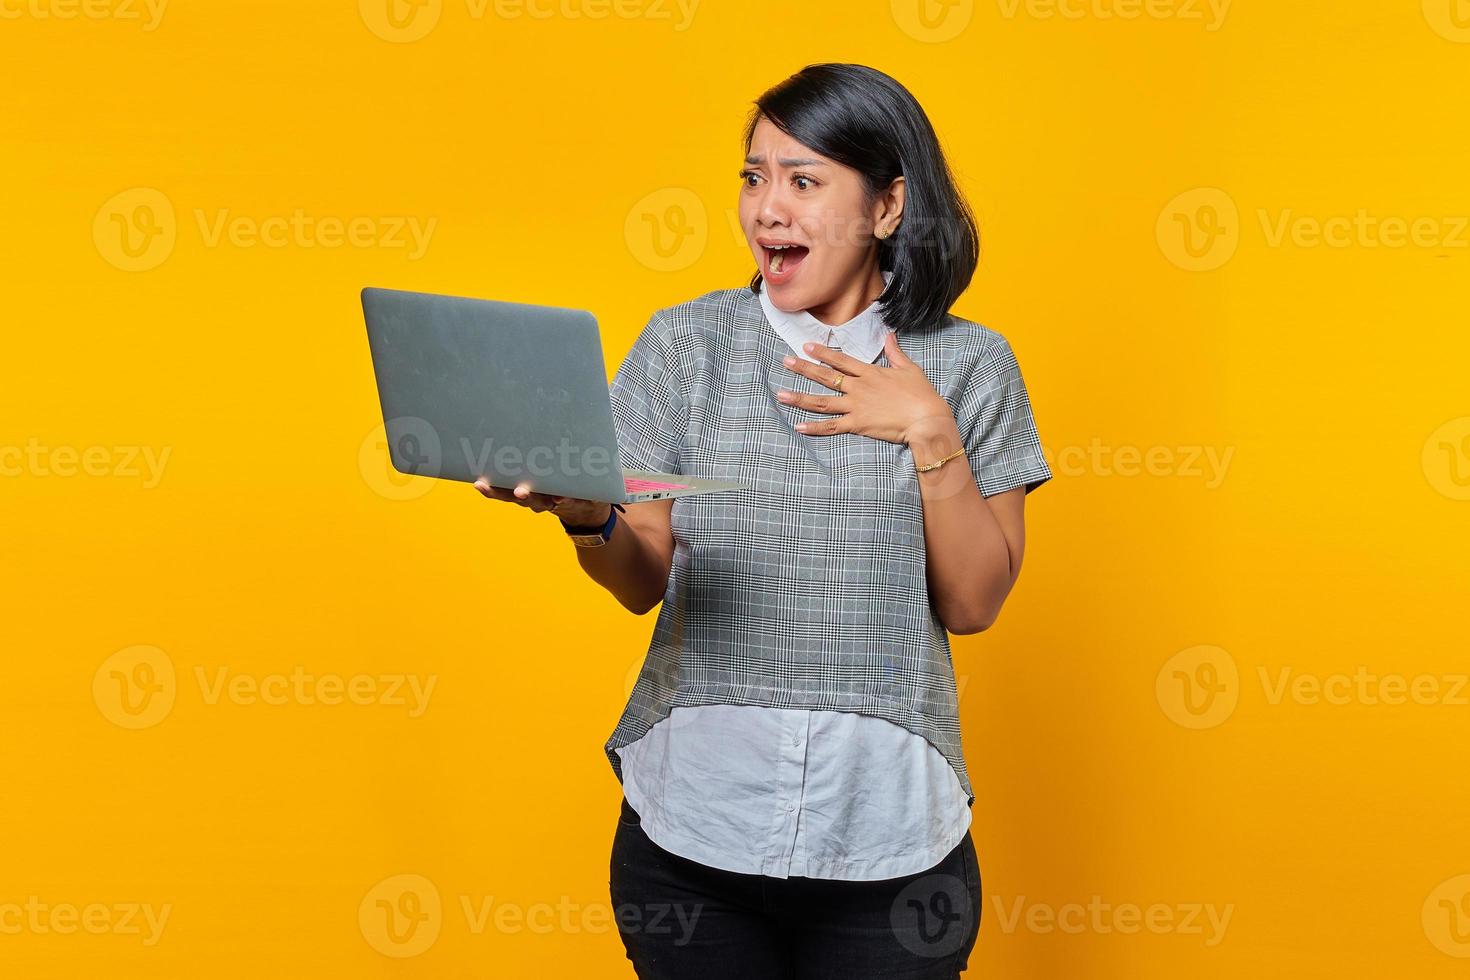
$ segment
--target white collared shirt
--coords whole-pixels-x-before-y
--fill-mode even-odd
[[[865,363],[872,363],[883,349],[886,333],[891,329],[882,317],[880,304],[876,301],[852,319],[841,325],[827,325],[805,310],[789,313],[775,308],[763,283],[758,296],[767,320],[799,357],[814,363],[822,363],[802,350],[805,343],[814,342],[840,351]],[[885,289],[894,275],[893,271],[883,271]]]

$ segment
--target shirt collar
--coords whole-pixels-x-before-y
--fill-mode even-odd
[[[766,319],[798,356],[813,363],[823,363],[802,350],[803,343],[815,342],[837,350],[864,363],[872,363],[883,349],[888,326],[882,318],[880,303],[876,301],[845,324],[833,326],[823,323],[805,309],[790,314],[775,307],[763,282],[759,297]],[[886,288],[895,273],[890,270],[881,273]]]

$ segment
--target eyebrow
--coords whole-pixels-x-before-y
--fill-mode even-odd
[[[783,167],[818,166],[828,165],[826,161],[806,158],[779,158],[777,162]],[[745,159],[745,163],[751,165],[761,165],[765,159],[763,154],[750,154]]]

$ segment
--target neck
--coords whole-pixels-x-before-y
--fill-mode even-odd
[[[851,285],[827,303],[809,308],[808,312],[825,325],[836,327],[847,323],[871,305],[883,292],[885,285],[874,254],[865,266],[863,272],[854,278]]]

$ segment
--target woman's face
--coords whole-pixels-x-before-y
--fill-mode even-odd
[[[786,312],[822,309],[845,293],[866,288],[866,280],[878,277],[874,229],[889,229],[896,218],[895,204],[901,209],[902,189],[881,196],[870,205],[865,202],[863,182],[860,172],[816,154],[762,117],[754,130],[749,154],[741,172],[739,218],[773,304]],[[777,245],[795,246],[784,250],[773,249]]]

